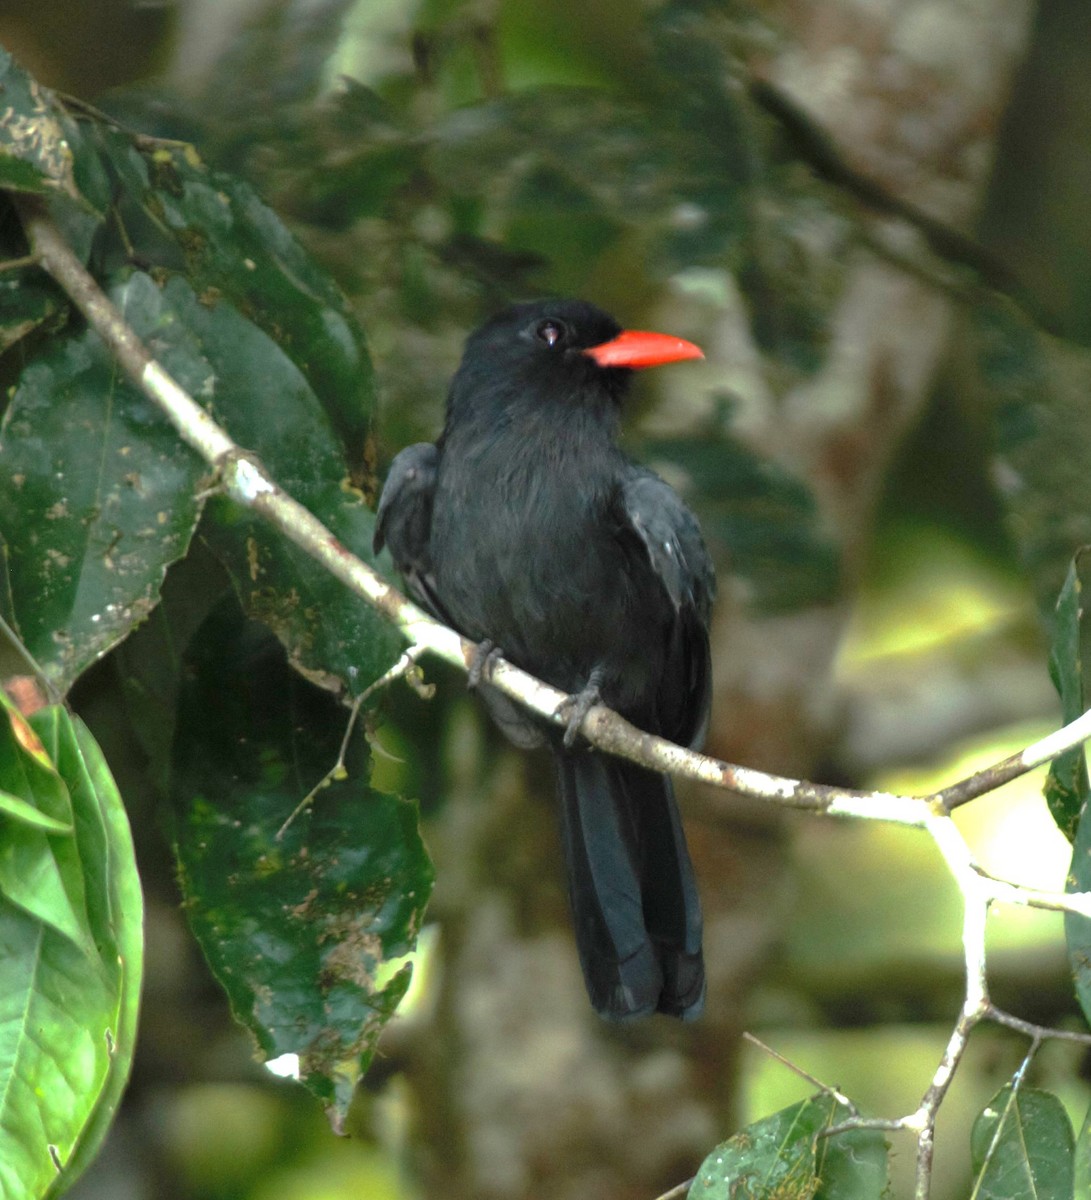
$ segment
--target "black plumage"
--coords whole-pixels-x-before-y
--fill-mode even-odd
[[[515,742],[526,747],[547,740],[556,759],[563,843],[580,960],[593,1006],[605,1017],[619,1019],[661,1011],[692,1020],[703,1009],[704,985],[699,897],[670,779],[592,750],[571,735],[590,702],[600,699],[641,728],[686,745],[700,745],[707,725],[711,690],[708,626],[715,577],[695,518],[664,480],[624,456],[617,444],[619,412],[632,369],[700,355],[695,346],[659,335],[623,333],[611,316],[581,301],[547,301],[510,307],[472,334],[449,391],[445,427],[437,443],[409,446],[394,459],[380,500],[375,548],[386,544],[415,597],[436,616],[475,641],[496,647],[512,662],[576,697],[569,737],[536,719],[484,684],[482,690],[493,716]]]

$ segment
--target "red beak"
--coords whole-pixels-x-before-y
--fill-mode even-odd
[[[695,344],[673,336],[650,332],[634,331],[623,331],[614,339],[582,351],[601,367],[624,367],[634,369],[650,367],[683,360],[704,358],[703,352]]]

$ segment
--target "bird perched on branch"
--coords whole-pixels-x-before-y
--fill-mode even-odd
[[[704,740],[712,689],[707,625],[714,591],[714,573],[696,521],[670,485],[624,456],[617,444],[619,412],[633,370],[703,356],[695,345],[667,335],[622,330],[612,317],[586,302],[559,300],[516,305],[502,312],[471,335],[448,395],[445,427],[437,442],[409,446],[394,459],[381,497],[375,533],[376,551],[387,545],[412,594],[434,615],[480,645],[471,673],[497,723],[521,747],[548,742],[556,761],[562,834],[579,956],[592,1004],[603,1017],[620,1020],[659,1011],[691,1020],[701,1013],[705,992],[700,901],[670,778],[594,751],[577,734],[590,705],[602,701],[642,729],[692,747]],[[566,733],[542,722],[487,685],[488,657],[494,652],[570,695]]]

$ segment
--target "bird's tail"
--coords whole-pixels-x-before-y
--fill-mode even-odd
[[[705,981],[701,944],[702,924],[698,892],[670,779],[631,764],[584,750],[572,753],[556,750],[562,832],[579,957],[592,1005],[606,1019],[623,1020],[660,1011],[689,1021],[699,1016],[704,1006]]]

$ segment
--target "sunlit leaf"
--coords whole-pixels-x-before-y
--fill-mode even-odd
[[[142,964],[142,902],[125,811],[100,753],[83,725],[60,707],[43,708],[29,720],[41,753],[24,748],[23,717],[5,700],[0,701],[0,785],[28,804],[52,809],[63,801],[73,824],[63,836],[30,831],[50,843],[57,863],[52,873],[40,870],[21,882],[20,895],[0,897],[0,1193],[8,1200],[27,1200],[57,1193],[73,1181],[97,1150],[119,1102],[133,1056]],[[23,828],[20,823],[0,820],[0,859],[7,859]],[[55,879],[67,891],[61,899]]]
[[[73,831],[71,824],[48,815],[32,804],[11,793],[0,791],[0,812],[3,816],[49,833],[60,834],[69,834]]]
[[[143,899],[127,813],[104,756],[86,726],[57,706],[38,712],[31,720],[53,754],[71,793],[78,841],[83,847],[90,925],[100,956],[111,978],[116,1014],[106,1037],[109,1065],[79,1136],[74,1152],[65,1164],[49,1195],[53,1198],[69,1188],[96,1157],[116,1115],[127,1084],[135,1052],[143,972]]]

